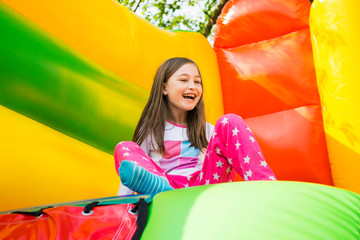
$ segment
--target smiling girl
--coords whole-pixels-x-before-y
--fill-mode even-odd
[[[197,66],[192,60],[185,58],[172,58],[164,62],[157,71],[148,101],[144,109],[134,134],[133,142],[121,142],[116,146],[114,154],[116,171],[120,176],[121,182],[118,195],[129,195],[135,192],[142,193],[157,193],[163,191],[180,188],[224,182],[234,181],[235,170],[245,180],[276,180],[275,175],[265,161],[260,148],[251,131],[240,117],[234,114],[228,114],[221,117],[214,126],[206,122],[203,98],[203,87],[201,75]]]

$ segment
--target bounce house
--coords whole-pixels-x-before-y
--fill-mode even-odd
[[[113,151],[118,142],[131,139],[142,110],[146,103],[157,67],[170,57],[187,57],[198,63],[203,79],[207,119],[213,125],[223,113],[235,113],[242,116],[255,135],[269,164],[279,180],[275,182],[244,182],[237,176],[237,182],[175,190],[158,194],[142,196],[150,205],[148,223],[141,239],[264,239],[264,235],[271,239],[360,239],[360,115],[357,111],[357,105],[360,101],[357,65],[360,48],[359,18],[356,12],[360,5],[356,0],[315,0],[312,4],[307,0],[229,0],[217,21],[213,48],[202,34],[194,32],[166,31],[152,25],[116,2],[111,0],[63,1],[56,2],[38,1],[0,0],[0,24],[2,30],[0,58],[0,137],[1,186],[0,211],[11,216],[6,222],[0,217],[0,235],[9,237],[15,229],[10,222],[20,218],[17,214],[8,214],[15,210],[47,205],[58,206],[57,211],[70,202],[75,206],[84,206],[92,199],[101,199],[95,204],[134,204],[141,196],[107,198],[115,196],[120,182],[114,168]],[[70,236],[69,231],[59,234],[64,239],[85,239],[75,234]],[[74,229],[91,232],[102,224],[82,228],[77,225]],[[119,231],[118,225],[108,229],[108,233]],[[102,239],[104,232],[91,239]]]

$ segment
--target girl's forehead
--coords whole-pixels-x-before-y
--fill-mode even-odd
[[[174,74],[176,76],[185,75],[183,74],[189,75],[193,75],[201,77],[198,69],[196,65],[192,63],[186,63],[177,70]]]

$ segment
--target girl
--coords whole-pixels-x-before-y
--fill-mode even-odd
[[[201,185],[233,181],[236,170],[244,180],[276,180],[275,175],[265,161],[260,148],[251,131],[240,117],[234,114],[228,114],[221,117],[214,126],[206,122],[203,98],[203,88],[202,79],[198,67],[192,60],[185,58],[173,58],[164,62],[159,68],[156,74],[149,99],[144,109],[134,134],[133,142],[122,142],[117,145],[114,152],[116,170],[120,176],[121,183],[118,195],[129,195],[135,192],[142,193],[156,193],[167,190]]]

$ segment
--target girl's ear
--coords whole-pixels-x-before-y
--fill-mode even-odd
[[[166,88],[166,84],[163,83],[163,95],[168,95]]]

